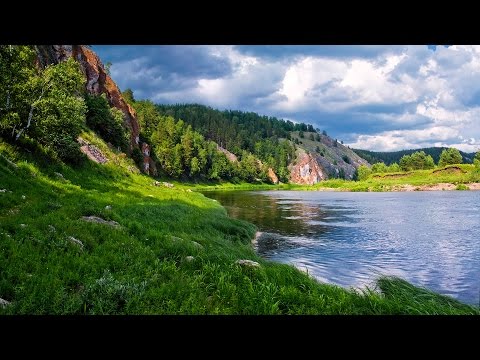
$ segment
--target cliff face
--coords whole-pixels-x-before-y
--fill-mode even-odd
[[[143,148],[148,147],[148,144],[139,144],[139,138],[140,128],[135,111],[124,99],[118,87],[106,71],[100,59],[95,52],[85,46],[79,45],[36,45],[39,65],[44,67],[50,64],[55,64],[65,60],[70,57],[75,58],[79,63],[86,78],[86,90],[91,94],[96,95],[105,94],[110,105],[117,108],[123,112],[125,125],[130,130],[130,152],[135,148]],[[149,155],[145,155],[145,151],[143,151],[144,157],[143,172],[155,175],[156,171],[154,164]]]
[[[291,165],[290,172],[290,182],[297,184],[305,184],[312,185],[320,181],[328,179],[328,175],[324,168],[320,165],[315,157],[306,153],[304,153],[299,156],[299,160],[295,165]]]

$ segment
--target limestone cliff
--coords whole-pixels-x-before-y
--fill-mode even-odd
[[[72,57],[78,61],[86,78],[86,89],[89,93],[94,95],[105,94],[110,105],[117,108],[123,112],[125,125],[130,130],[130,153],[135,148],[141,148],[144,158],[144,162],[142,171],[154,175],[156,174],[155,164],[149,156],[150,152],[143,149],[149,148],[149,144],[139,144],[139,138],[140,128],[135,111],[124,99],[117,85],[106,71],[104,66],[96,53],[86,46],[82,45],[36,45],[37,56],[38,64],[44,67],[50,64],[55,64]]]
[[[320,181],[332,178],[338,178],[353,179],[356,169],[361,165],[370,165],[367,161],[359,156],[351,149],[339,142],[324,134],[305,132],[301,138],[298,132],[291,132],[291,138],[297,143],[295,160],[289,165],[290,175],[290,182],[298,184],[314,184]]]

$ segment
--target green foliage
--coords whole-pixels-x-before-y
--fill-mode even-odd
[[[365,180],[371,175],[372,171],[368,166],[364,165],[360,165],[357,169],[358,175],[358,180],[362,181]]]
[[[133,105],[135,102],[136,101],[134,97],[133,91],[129,88],[122,92],[122,95],[124,99],[128,104]]]
[[[372,165],[371,169],[372,173],[384,173],[388,172],[388,168],[383,162],[379,162]]]
[[[316,145],[315,152],[320,153],[321,151],[318,145],[317,147]]]
[[[447,165],[455,164],[459,164],[462,163],[462,156],[460,153],[458,149],[453,148],[449,148],[443,150],[440,156],[439,162],[438,163],[439,167],[443,167]]]
[[[342,158],[345,163],[349,164],[351,163],[350,159],[347,155],[343,155]]]
[[[480,151],[478,151],[475,155],[474,159],[478,161],[480,161]]]
[[[464,184],[459,184],[456,186],[456,190],[469,190],[469,187]]]
[[[401,170],[400,166],[396,163],[393,163],[388,166],[387,172],[391,173],[400,172]]]
[[[0,130],[10,142],[24,139],[33,141],[41,146],[47,152],[67,162],[78,163],[84,158],[80,151],[76,139],[85,123],[85,115],[86,109],[84,101],[81,96],[85,80],[80,70],[77,62],[73,59],[69,59],[58,64],[49,66],[44,69],[37,69],[34,64],[35,52],[31,47],[23,46],[8,46],[1,45],[0,50],[0,104],[5,105],[0,112]]]
[[[387,166],[395,162],[399,163],[402,156],[406,155],[410,155],[418,151],[424,151],[427,155],[431,155],[434,161],[434,163],[438,163],[440,158],[441,152],[447,148],[443,147],[433,147],[429,148],[425,148],[414,150],[404,150],[392,152],[376,152],[365,150],[355,149],[351,149],[355,152],[360,156],[372,164],[378,162],[384,162]],[[473,154],[470,154],[460,151],[461,156],[462,154],[463,163],[472,163],[473,159]]]
[[[299,136],[300,138],[304,138],[304,132],[303,131],[299,131]]]
[[[423,169],[432,169],[435,165],[432,156],[428,155],[423,151],[418,151],[410,155],[404,155],[400,160],[399,164],[400,168],[404,171],[418,170]]]
[[[315,141],[320,142],[321,140],[320,135],[317,133],[315,136]]]
[[[315,138],[312,132],[309,136],[309,138],[311,141],[315,141]]]
[[[343,179],[345,179],[345,172],[343,168],[341,168],[339,169],[338,178]]]
[[[124,125],[124,117],[122,111],[114,107],[110,107],[106,98],[105,93],[99,96],[86,94],[85,100],[87,107],[86,123],[90,128],[96,132],[107,142],[126,151],[128,146],[128,141],[129,131]]]

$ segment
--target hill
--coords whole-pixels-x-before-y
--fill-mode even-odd
[[[424,151],[427,155],[431,155],[435,163],[438,163],[441,154],[444,149],[448,149],[445,147],[431,147],[429,148],[425,148],[404,150],[392,152],[378,152],[366,150],[356,149],[352,149],[354,152],[372,164],[379,162],[383,162],[387,165],[394,163],[399,163],[402,156],[406,155],[410,155],[415,152],[420,151]],[[460,151],[464,163],[473,163],[475,153],[467,153]]]

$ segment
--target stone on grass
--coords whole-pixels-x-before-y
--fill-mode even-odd
[[[251,260],[245,259],[241,259],[234,262],[237,264],[244,267],[248,267],[255,268],[260,267],[260,264],[257,262]]]
[[[67,236],[69,237],[67,239],[71,242],[77,245],[79,245],[82,250],[83,250],[84,246],[84,244],[79,240],[71,236]]]
[[[166,182],[163,182],[163,184],[165,187],[172,188],[174,187],[174,184]]]
[[[200,249],[204,249],[204,246],[197,242],[196,241],[192,241],[192,243],[196,248]]]
[[[27,196],[23,195],[20,197],[24,200],[27,198],[25,197]]]
[[[52,232],[55,232],[56,230],[56,228],[54,226],[50,225],[48,225],[48,229]]]
[[[107,205],[106,207],[105,205],[105,210],[111,210],[112,208],[112,206],[111,205]]]
[[[192,256],[186,256],[185,259],[187,262],[190,262],[194,260],[194,257]]]
[[[54,172],[54,174],[58,177],[62,179],[64,179],[64,178],[63,174],[62,174],[58,172]]]
[[[88,222],[93,222],[107,225],[115,227],[120,227],[120,224],[117,222],[112,220],[110,221],[105,220],[96,216],[82,216],[81,219]]]
[[[23,228],[27,227],[27,225],[22,223],[21,222],[20,227]]]
[[[7,306],[11,304],[12,303],[8,301],[1,298],[0,299],[0,307],[5,308]]]
[[[0,193],[4,193],[8,191],[5,189],[0,189]]]

